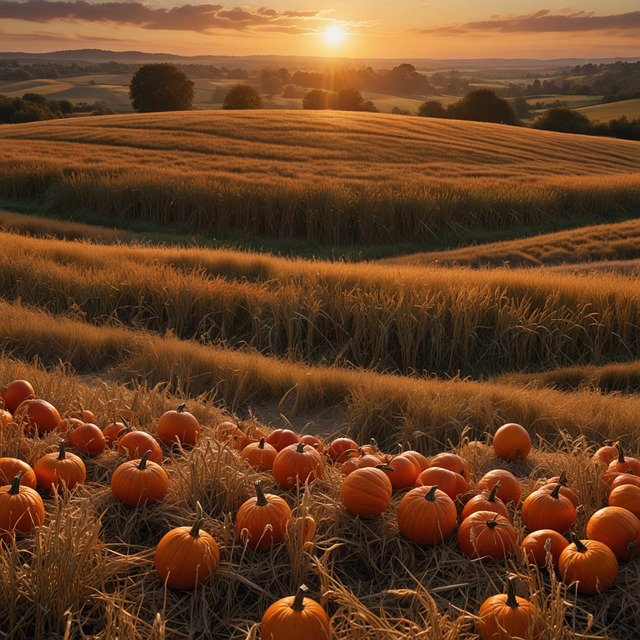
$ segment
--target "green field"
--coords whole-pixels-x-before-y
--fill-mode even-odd
[[[625,116],[628,120],[636,119],[640,119],[640,99],[633,99],[599,105],[589,106],[578,109],[592,121],[607,122],[612,119],[618,119]]]

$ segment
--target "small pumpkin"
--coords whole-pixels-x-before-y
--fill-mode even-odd
[[[324,476],[324,458],[311,446],[300,442],[287,446],[278,452],[273,462],[272,471],[274,477],[282,489],[286,490],[309,483]]]
[[[568,585],[575,584],[578,592],[585,594],[594,594],[601,593],[612,586],[618,574],[618,562],[614,553],[607,545],[597,540],[581,540],[576,536],[572,536],[573,542],[562,551],[558,563],[558,571],[563,581]]]
[[[469,483],[471,479],[469,463],[461,456],[457,454],[448,452],[444,452],[432,457],[429,463],[429,467],[439,467],[451,470],[463,476],[465,480]]]
[[[163,500],[169,485],[169,478],[162,466],[149,460],[151,452],[147,450],[141,459],[127,461],[119,465],[113,473],[111,481],[111,489],[114,496],[125,505],[132,507],[138,507],[145,504],[158,502]]]
[[[47,494],[51,495],[57,487],[65,487],[68,491],[78,484],[83,484],[86,478],[86,468],[82,459],[75,454],[66,452],[64,441],[60,441],[59,446],[59,451],[47,454],[41,457],[34,465],[34,471],[37,478],[39,487]]]
[[[249,444],[246,435],[236,423],[229,421],[223,421],[217,425],[216,430],[217,439],[221,442],[228,444],[229,447],[236,450],[242,450],[246,444]]]
[[[592,457],[592,462],[600,464],[607,466],[618,457],[619,453],[616,445],[604,445],[596,451]]]
[[[522,518],[528,530],[533,531],[540,529],[552,529],[562,533],[567,532],[574,524],[577,516],[575,506],[569,498],[560,493],[561,483],[557,483],[551,492],[543,488],[537,490],[528,495],[522,506]]]
[[[279,452],[288,446],[300,443],[299,435],[290,429],[279,428],[272,431],[266,438],[266,442],[275,448],[277,452]]]
[[[516,507],[520,501],[522,494],[522,487],[518,479],[510,471],[503,469],[493,469],[484,474],[477,483],[478,489],[490,491],[497,482],[501,485],[496,495],[507,505],[511,501]]]
[[[556,567],[561,553],[569,543],[562,534],[552,529],[539,529],[528,534],[523,540],[520,547],[521,555],[525,563],[529,564],[533,564],[542,569],[547,567],[547,563],[549,556],[554,567]]]
[[[414,461],[420,472],[424,471],[425,469],[429,467],[429,459],[425,456],[419,452],[411,449],[405,450],[401,453],[399,455],[409,458]]]
[[[455,501],[457,497],[469,490],[469,484],[461,474],[442,467],[429,467],[418,475],[415,484],[417,486],[430,486],[437,485],[443,491],[453,500]]]
[[[347,452],[355,449],[356,451],[359,449],[359,445],[353,439],[346,437],[338,437],[333,440],[326,449],[326,452],[330,459],[335,463],[341,463],[345,461],[348,456]]]
[[[532,444],[530,436],[528,432],[523,426],[516,423],[508,423],[501,426],[495,433],[492,440],[492,446],[497,456],[505,460],[513,461],[523,459],[527,457],[531,449]]]
[[[479,558],[484,562],[501,561],[514,552],[516,545],[516,531],[508,519],[496,513],[488,511],[479,511],[473,513],[463,520],[459,526],[457,540],[459,547],[464,554],[471,558]]]
[[[160,465],[163,460],[163,452],[159,443],[151,434],[141,430],[129,430],[119,438],[117,449],[118,453],[130,460],[140,459],[148,451],[152,452],[147,459]]]
[[[220,557],[219,548],[214,538],[201,528],[204,521],[201,505],[197,503],[195,520],[193,526],[183,526],[174,528],[165,534],[157,545],[154,556],[154,562],[156,571],[160,578],[169,588],[177,590],[188,590],[193,589],[199,584],[203,583],[216,573],[219,565]]]
[[[17,458],[9,457],[2,457],[0,460],[0,486],[11,484],[16,475],[21,475],[21,487],[29,487],[33,489],[37,489],[37,479],[34,471],[30,465],[26,462]]]
[[[621,445],[617,444],[616,446],[618,451],[618,457],[610,463],[607,469],[607,474],[626,473],[631,473],[635,475],[640,475],[640,460],[629,456],[625,456],[624,451]]]
[[[344,478],[341,489],[341,496],[344,505],[349,512],[364,518],[369,518],[381,515],[389,504],[392,494],[392,484],[385,472],[377,467],[369,467],[357,469]]]
[[[509,518],[508,510],[504,502],[497,497],[497,493],[500,487],[500,483],[496,483],[493,487],[490,492],[485,491],[470,498],[465,504],[460,517],[464,519],[476,511],[492,511],[506,518]]]
[[[107,446],[111,447],[119,441],[119,439],[129,431],[128,423],[123,420],[122,421],[114,420],[103,427],[103,433]]]
[[[589,539],[600,541],[607,545],[614,553],[618,561],[627,561],[640,555],[640,520],[631,512],[621,507],[615,506],[607,506],[596,511],[590,518],[587,524],[586,533]]]
[[[311,446],[317,450],[320,454],[324,454],[324,445],[321,440],[317,437],[311,434],[305,434],[300,437],[300,442],[307,444]]]
[[[160,416],[157,426],[157,431],[158,439],[167,446],[172,446],[178,443],[182,446],[194,446],[198,441],[200,434],[200,426],[199,422],[195,416],[186,410],[187,405],[183,403],[174,410],[167,411]]]
[[[21,485],[21,475],[19,474],[13,478],[11,483],[0,487],[0,534],[5,534],[23,536],[29,534],[35,527],[43,524],[45,519],[45,512],[43,500],[38,492],[30,487]]]
[[[412,489],[403,497],[398,508],[397,519],[400,531],[411,540],[422,545],[432,545],[442,542],[451,535],[457,523],[457,512],[455,504],[447,494],[441,491],[435,485],[431,487],[423,486]]]
[[[313,599],[305,597],[308,591],[305,585],[301,585],[295,596],[287,596],[270,605],[263,615],[261,622],[261,640],[283,640],[287,639],[296,640],[330,640],[331,636],[330,620],[323,607]]]
[[[414,486],[420,473],[420,469],[412,459],[400,454],[392,457],[384,466],[388,466],[393,470],[388,473],[394,490],[403,490]]]
[[[633,514],[638,518],[640,518],[640,487],[637,487],[631,484],[624,484],[615,488],[610,492],[608,502],[610,506],[616,506],[627,510]]]
[[[55,406],[45,400],[38,398],[31,398],[25,400],[19,405],[14,413],[14,421],[21,421],[24,426],[26,434],[34,436],[48,433],[58,428],[62,422],[62,418]]]
[[[539,611],[529,600],[516,595],[515,579],[511,577],[507,580],[507,594],[500,594],[489,597],[481,604],[478,615],[477,630],[481,640],[511,640],[515,638],[537,638],[540,632]]]
[[[293,520],[291,508],[283,498],[274,494],[265,494],[259,480],[255,483],[256,497],[250,498],[241,505],[236,516],[236,539],[240,540],[253,550],[262,551],[285,540],[289,533]]]
[[[628,484],[633,486],[640,487],[640,476],[635,475],[631,473],[620,473],[622,474],[617,474],[615,478],[611,481],[610,485],[610,489],[613,490],[619,486]]]
[[[28,399],[35,398],[35,391],[31,383],[26,380],[18,379],[5,384],[0,391],[0,395],[7,409],[11,414],[15,414],[16,410],[21,403]]]
[[[103,452],[106,447],[106,440],[102,431],[96,424],[85,422],[73,429],[67,436],[67,443],[78,451],[91,456],[96,456]]]
[[[271,470],[277,453],[276,449],[267,443],[264,437],[258,442],[250,443],[243,448],[241,454],[241,459],[258,471],[266,471]]]

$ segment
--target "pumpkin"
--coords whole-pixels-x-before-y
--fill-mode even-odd
[[[274,477],[282,489],[286,490],[312,482],[324,476],[324,458],[311,446],[300,442],[288,446],[278,452],[273,462],[272,471]]]
[[[360,445],[350,438],[344,437],[338,437],[333,440],[326,449],[326,452],[330,459],[335,463],[341,463],[348,458],[348,454],[345,452],[352,450],[358,450]]]
[[[125,505],[132,507],[137,507],[147,503],[154,503],[163,500],[169,485],[169,479],[166,472],[161,465],[148,460],[151,452],[147,451],[141,459],[127,461],[119,465],[113,473],[111,481],[111,489],[114,496]]]
[[[411,540],[422,545],[432,545],[444,541],[453,531],[457,523],[457,511],[454,503],[448,495],[440,490],[435,485],[431,487],[423,486],[412,489],[403,497],[398,508],[397,518],[400,531]]]
[[[414,487],[420,471],[415,462],[410,458],[400,455],[396,455],[389,460],[384,466],[390,467],[392,471],[387,472],[391,481],[393,490],[401,490]]]
[[[258,442],[250,443],[243,448],[241,454],[241,459],[258,471],[267,471],[272,469],[273,463],[277,453],[276,449],[267,443],[264,437]]]
[[[5,385],[0,391],[0,395],[7,409],[11,414],[15,414],[17,407],[25,400],[35,398],[35,392],[31,383],[25,380],[13,380]]]
[[[34,471],[30,465],[26,462],[17,458],[9,457],[2,457],[0,460],[0,486],[9,485],[17,475],[21,475],[21,487],[29,487],[33,489],[37,489],[37,479]]]
[[[499,498],[506,504],[512,502],[516,507],[520,501],[522,493],[522,487],[518,479],[510,472],[504,469],[493,469],[485,474],[477,483],[478,489],[490,491],[497,482],[501,485],[496,495]]]
[[[85,409],[81,407],[81,408],[68,414],[70,418],[71,417],[79,419],[82,423],[88,423],[97,424],[97,418],[95,414],[91,410]]]
[[[523,540],[520,546],[521,555],[525,563],[535,565],[540,568],[546,568],[549,556],[554,567],[556,567],[561,553],[569,543],[560,533],[552,529],[539,529],[528,534]]]
[[[215,539],[201,528],[204,521],[201,507],[198,502],[196,516],[193,526],[183,526],[174,528],[165,534],[157,545],[154,556],[154,562],[156,571],[160,578],[169,588],[177,590],[188,590],[193,589],[199,584],[203,583],[216,573],[219,565],[220,557],[219,549]]]
[[[253,550],[262,551],[285,540],[292,525],[292,510],[284,499],[274,494],[265,494],[259,480],[255,484],[256,497],[250,498],[241,505],[236,516],[236,539],[240,540]]]
[[[429,467],[439,467],[451,470],[463,476],[468,483],[471,480],[469,463],[465,459],[458,455],[453,453],[445,452],[437,455],[430,460]]]
[[[560,488],[559,490],[560,494],[568,498],[576,508],[580,505],[580,500],[575,490],[569,487],[565,472],[563,471],[560,476],[554,477],[545,481],[541,481],[536,484],[536,489],[540,489],[551,492],[555,489],[555,485],[559,484]]]
[[[473,513],[463,520],[459,526],[457,540],[459,548],[470,558],[479,558],[483,561],[488,562],[504,560],[510,554],[514,552],[516,544],[516,531],[507,518],[490,511],[479,511]]]
[[[378,456],[374,454],[366,453],[357,457],[355,464],[356,468],[372,467],[376,467],[382,464],[381,460]]]
[[[92,456],[96,456],[103,452],[106,447],[106,440],[102,431],[96,424],[86,422],[78,426],[69,433],[67,437],[67,443],[80,452]]]
[[[640,460],[624,455],[624,450],[618,443],[617,447],[618,451],[618,457],[609,464],[607,471],[608,474],[625,473],[631,473],[635,475],[640,475]]]
[[[232,449],[241,450],[249,443],[245,434],[239,426],[233,422],[229,421],[223,421],[217,425],[216,430],[217,439],[221,442],[227,443]]]
[[[443,491],[454,501],[458,495],[465,493],[469,489],[469,485],[462,475],[448,469],[440,467],[429,467],[418,475],[415,484],[417,486],[430,486],[437,485]]]
[[[64,441],[60,441],[59,446],[59,451],[47,454],[41,457],[34,465],[34,471],[37,478],[39,487],[47,494],[51,495],[56,488],[65,487],[70,491],[75,485],[84,483],[86,476],[86,468],[81,458],[75,454],[66,452]]]
[[[482,602],[478,613],[477,630],[481,640],[511,640],[515,638],[537,638],[540,631],[539,614],[538,609],[528,600],[516,595],[515,580],[510,577],[507,581],[507,593],[491,596]]]
[[[369,518],[381,515],[388,506],[392,493],[392,484],[385,472],[377,467],[369,467],[357,469],[344,478],[341,489],[342,502],[348,511],[363,518]]]
[[[514,423],[508,423],[503,425],[495,432],[492,442],[493,449],[497,456],[503,459],[512,461],[526,458],[531,450],[531,439],[527,430],[521,425]]]
[[[359,468],[358,463],[361,456],[356,449],[347,451],[347,456],[348,456],[340,466],[340,470],[343,476],[349,475],[353,471],[358,468]]]
[[[608,502],[610,506],[615,506],[623,508],[634,514],[638,518],[640,518],[640,488],[630,484],[624,484],[615,488],[610,492]]]
[[[616,445],[604,445],[597,450],[592,457],[592,461],[596,463],[601,463],[607,466],[614,460],[618,457],[619,453]]]
[[[308,591],[305,585],[301,585],[295,596],[289,596],[281,599],[269,606],[263,615],[261,623],[261,640],[329,640],[331,636],[330,621],[322,606],[311,598],[305,597]]]
[[[18,473],[10,484],[0,487],[0,533],[6,533],[20,536],[29,534],[35,527],[43,524],[45,517],[44,503],[38,492],[33,488],[21,485],[21,477]]]
[[[119,441],[119,439],[129,431],[128,423],[124,421],[116,421],[114,420],[103,427],[103,433],[107,446],[111,447]]]
[[[300,442],[307,444],[311,446],[317,450],[320,454],[324,454],[324,446],[321,440],[315,436],[311,434],[306,434],[300,437]]]
[[[130,460],[138,459],[142,458],[143,454],[150,450],[149,460],[158,464],[161,464],[163,460],[163,452],[161,447],[157,440],[150,434],[141,430],[130,430],[119,438],[117,449],[118,453]]]
[[[623,473],[615,475],[617,476],[611,481],[610,485],[610,489],[613,490],[619,486],[628,484],[633,486],[640,487],[640,476],[635,475],[630,473]]]
[[[167,411],[161,415],[158,421],[157,430],[158,439],[167,446],[177,445],[176,444],[192,446],[196,444],[199,438],[200,432],[200,426],[199,422],[195,416],[186,410],[186,404],[183,403],[174,410]]]
[[[617,577],[618,569],[618,562],[614,553],[607,545],[597,540],[581,540],[576,536],[572,536],[573,542],[562,551],[558,563],[558,571],[563,581],[568,585],[576,584],[576,589],[579,593],[588,594],[600,593],[611,587]]]
[[[0,429],[7,426],[13,422],[13,415],[8,411],[4,409],[0,408]]]
[[[534,531],[540,529],[552,529],[562,533],[567,532],[574,524],[577,516],[575,507],[572,501],[560,493],[561,484],[557,483],[551,492],[543,488],[537,490],[528,495],[522,506],[522,519],[529,531]]]
[[[286,447],[300,442],[298,435],[293,431],[289,429],[274,429],[266,438],[266,442],[275,448],[278,453]]]
[[[472,513],[479,511],[491,511],[501,515],[508,519],[508,510],[504,502],[497,497],[497,493],[500,487],[500,483],[496,483],[493,487],[490,492],[484,491],[480,494],[471,497],[466,503],[461,514],[461,518],[464,519]]]
[[[631,512],[621,507],[615,506],[607,506],[596,511],[590,518],[587,524],[586,532],[588,539],[597,540],[607,545],[614,553],[618,561],[626,561],[640,555],[640,520]]]
[[[409,449],[411,450],[406,450],[398,455],[409,458],[414,461],[420,472],[424,471],[425,469],[429,467],[429,459],[418,451],[413,450]]]
[[[17,421],[21,420],[25,428],[25,433],[29,435],[39,435],[51,432],[59,427],[62,421],[60,414],[56,408],[50,403],[45,400],[37,398],[30,398],[22,402],[17,408],[14,414],[14,419]]]

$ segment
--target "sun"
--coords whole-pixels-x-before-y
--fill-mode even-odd
[[[331,45],[334,46],[340,45],[345,39],[347,34],[346,33],[345,28],[339,25],[335,24],[326,28],[323,34],[326,42]]]

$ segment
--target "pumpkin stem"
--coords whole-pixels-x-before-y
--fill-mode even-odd
[[[620,463],[624,463],[625,461],[624,451],[622,447],[619,443],[615,443],[617,444],[615,445],[618,450],[618,462]]]
[[[130,423],[129,423],[125,417],[120,414],[118,416],[121,421],[124,425],[127,433],[131,432],[132,430]]]
[[[582,542],[577,534],[572,532],[570,535],[571,541],[575,544],[577,552],[584,553],[588,551],[588,547]]]
[[[385,471],[393,472],[394,470],[394,468],[387,464],[379,464],[381,465],[376,465],[375,468]]]
[[[18,495],[20,492],[20,483],[22,479],[23,473],[21,470],[14,478],[11,483],[11,487],[7,494],[14,495]]]
[[[298,589],[293,602],[290,608],[296,612],[300,612],[304,611],[304,598],[308,591],[306,585],[302,584]]]
[[[561,482],[558,482],[550,493],[549,495],[553,498],[555,499],[559,499],[560,494],[559,493],[562,486],[563,486]]]
[[[301,442],[297,445],[296,450],[296,452],[299,453],[304,453],[304,451],[305,443]]]
[[[498,481],[492,488],[487,499],[490,502],[494,503],[496,500],[497,493],[499,490],[501,485]]]
[[[57,459],[60,460],[65,460],[66,456],[64,440],[60,440],[59,443],[59,454]]]
[[[564,486],[568,486],[568,481],[565,470],[563,470],[558,480],[558,483],[563,485]]]
[[[493,530],[494,529],[498,526],[499,523],[497,522],[495,518],[492,518],[486,521],[486,525],[489,529]]]
[[[187,404],[186,403],[182,403],[177,407],[176,411],[180,413],[184,412],[187,406]]]
[[[517,602],[516,595],[515,580],[513,577],[509,577],[507,583],[507,599],[505,602],[506,605],[510,607],[515,608],[519,607],[519,603]]]
[[[257,497],[257,506],[263,507],[268,505],[269,503],[266,497],[260,481],[256,481],[255,486]]]
[[[140,470],[144,470],[146,468],[146,464],[152,452],[151,450],[147,450],[142,457],[139,464],[137,468]]]
[[[189,533],[192,537],[196,538],[200,538],[200,530],[202,525],[204,521],[203,511],[201,505],[198,500],[196,503],[196,516],[194,524]]]
[[[266,442],[266,440],[264,437],[262,438],[261,438],[257,447],[258,448],[263,450]]]
[[[433,485],[425,496],[426,500],[434,502],[436,499],[436,491],[438,490],[438,486],[437,485]]]

